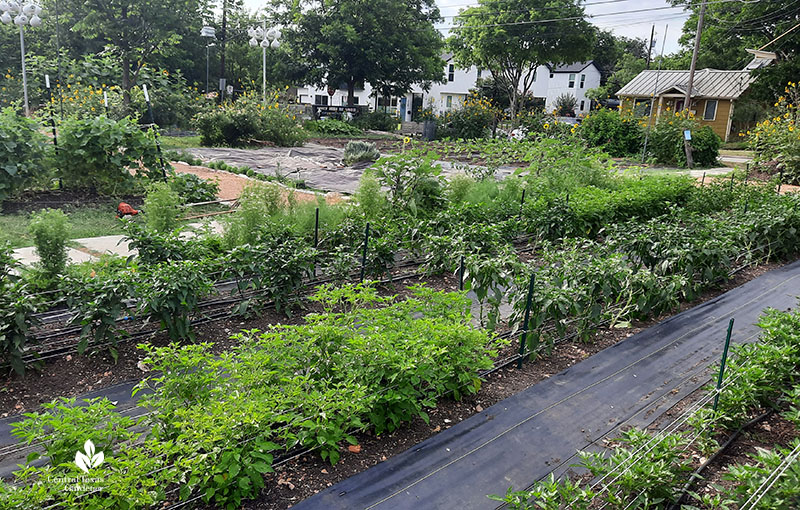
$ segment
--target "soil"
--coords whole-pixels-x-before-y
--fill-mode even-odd
[[[257,181],[246,176],[200,166],[189,165],[181,162],[170,162],[177,173],[192,173],[205,180],[214,180],[218,182],[220,190],[217,196],[221,200],[233,200],[238,199],[242,191],[247,185]],[[318,194],[301,190],[295,190],[295,197],[298,202],[311,202],[317,200]],[[329,193],[325,195],[327,202],[331,204],[343,201],[342,195],[336,193]],[[288,193],[288,188],[284,193],[284,201]]]
[[[0,211],[4,214],[15,214],[35,212],[47,208],[56,208],[64,210],[91,207],[107,207],[110,211],[115,211],[119,202],[123,201],[138,209],[143,204],[143,197],[135,195],[126,195],[115,197],[100,194],[91,189],[71,190],[25,191],[1,203]]]

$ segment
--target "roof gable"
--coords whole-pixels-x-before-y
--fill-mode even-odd
[[[550,69],[552,73],[577,73],[582,71],[591,65],[593,65],[593,60],[583,62],[577,62],[569,64],[558,64],[560,65],[547,64]]]

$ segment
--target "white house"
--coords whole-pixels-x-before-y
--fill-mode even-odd
[[[473,66],[467,69],[458,68],[453,62],[451,53],[443,56],[446,62],[443,83],[433,83],[427,91],[419,85],[412,86],[412,90],[403,96],[387,98],[377,97],[369,83],[355,90],[355,100],[357,105],[368,105],[371,111],[380,110],[396,114],[402,121],[411,121],[415,111],[432,106],[434,111],[440,114],[448,110],[458,108],[468,95],[470,90],[475,88],[478,79],[492,76],[487,70],[482,70]],[[553,109],[558,96],[564,93],[570,93],[577,98],[576,115],[584,114],[590,112],[591,102],[584,96],[587,89],[600,86],[600,71],[591,61],[556,66],[542,65],[537,68],[530,92],[543,101],[548,112]],[[330,105],[347,105],[347,88],[332,89],[333,95],[329,95],[327,89],[306,86],[297,88],[297,101],[303,104]]]

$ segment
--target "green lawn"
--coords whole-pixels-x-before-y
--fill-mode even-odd
[[[201,147],[199,134],[198,136],[164,136],[160,137],[160,142],[163,150],[174,150]]]
[[[67,209],[66,213],[69,219],[71,239],[110,235],[124,233],[115,215],[116,211],[112,208],[86,207],[88,208]],[[30,219],[30,213],[20,214],[0,214],[0,244],[8,242],[13,249],[33,245],[32,237],[28,231],[28,226]]]

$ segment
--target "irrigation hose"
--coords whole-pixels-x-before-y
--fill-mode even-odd
[[[691,475],[681,490],[678,499],[666,510],[679,510],[683,501],[694,482],[701,477],[702,472],[718,457],[727,450],[727,449],[741,434],[744,431],[768,417],[775,412],[773,408],[747,422],[735,431],[717,451],[697,468]]]

